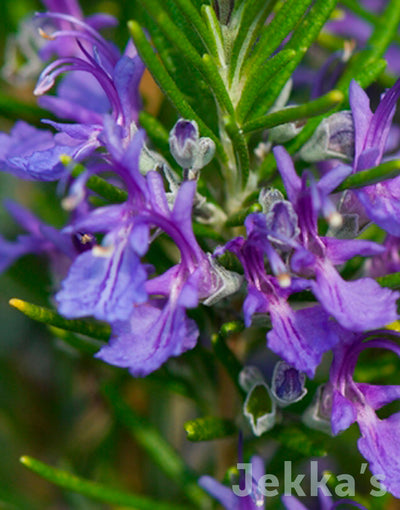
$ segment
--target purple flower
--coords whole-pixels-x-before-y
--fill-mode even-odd
[[[65,134],[61,134],[55,135],[47,130],[40,130],[29,125],[22,121],[18,121],[12,129],[10,134],[0,133],[0,170],[8,172],[20,178],[34,180],[49,181],[56,180],[66,174],[66,167],[60,162],[60,157],[65,154],[71,157],[77,157],[80,147],[77,141],[73,138]]]
[[[313,377],[315,369],[321,360],[323,353],[331,349],[338,339],[334,329],[330,326],[329,315],[319,306],[312,307],[294,311],[287,302],[289,295],[309,287],[309,282],[304,279],[294,278],[288,287],[282,289],[281,285],[284,273],[282,268],[280,279],[267,274],[264,263],[264,253],[271,255],[269,263],[274,264],[273,251],[265,233],[266,225],[266,216],[262,214],[252,214],[246,220],[246,226],[248,233],[248,239],[237,238],[229,242],[224,248],[236,254],[243,266],[248,287],[248,292],[243,307],[246,326],[250,326],[252,317],[256,313],[270,313],[272,329],[267,335],[268,347],[297,369],[304,372]],[[278,261],[275,266],[280,266]]]
[[[170,357],[179,355],[186,350],[194,347],[199,333],[194,321],[186,317],[186,308],[195,308],[200,300],[209,305],[235,291],[240,283],[239,278],[223,269],[208,255],[201,250],[194,236],[191,223],[191,211],[196,188],[196,181],[187,181],[182,184],[175,199],[172,210],[170,210],[164,190],[161,176],[154,172],[148,172],[147,178],[154,207],[137,217],[136,221],[144,226],[150,224],[162,229],[167,235],[171,237],[180,251],[182,261],[164,273],[147,281],[145,287],[147,293],[150,298],[147,302],[134,306],[127,321],[113,323],[113,336],[110,344],[102,348],[96,356],[108,363],[127,368],[135,376],[144,376],[157,369]],[[141,241],[139,235],[134,243]]]
[[[107,24],[107,16],[92,18],[92,25],[71,15],[70,11],[77,15],[80,10],[75,2],[49,2],[52,9],[60,6],[61,12],[57,13],[52,12],[39,16],[60,26],[51,34],[52,43],[61,43],[52,49],[60,50],[61,57],[46,67],[39,78],[35,93],[41,95],[53,86],[57,77],[66,72],[71,72],[61,80],[56,96],[44,96],[39,101],[41,105],[62,118],[74,121],[74,123],[62,123],[47,120],[43,121],[60,132],[55,135],[49,131],[35,129],[23,122],[17,122],[10,135],[0,134],[1,147],[0,152],[0,169],[26,179],[47,180],[57,180],[68,172],[60,161],[60,157],[65,154],[77,161],[84,159],[103,143],[101,136],[104,132],[107,115],[111,115],[113,120],[121,129],[120,136],[128,147],[137,129],[136,123],[140,106],[138,87],[144,68],[131,42],[122,56],[114,45],[108,42],[95,30],[94,26]]]
[[[139,132],[124,157],[129,158],[129,167],[124,159],[115,161],[115,169],[125,181],[130,193],[126,203],[119,205],[112,205],[98,208],[85,215],[68,228],[69,232],[86,232],[90,233],[101,232],[106,234],[100,246],[94,246],[80,255],[71,266],[69,273],[56,297],[60,313],[68,317],[82,317],[91,315],[102,320],[114,321],[127,319],[131,314],[134,303],[144,303],[148,297],[145,288],[147,273],[139,258],[146,253],[148,246],[148,226],[136,220],[142,208],[146,214],[146,203],[148,191],[145,185],[145,180],[138,170],[139,159],[143,138]],[[113,136],[111,131],[109,137]]]
[[[388,234],[383,244],[385,251],[381,254],[376,255],[366,262],[366,271],[368,275],[374,278],[387,275],[391,273],[400,272],[400,238]]]
[[[138,88],[144,70],[144,66],[131,42],[127,46],[122,56],[116,47],[107,41],[89,24],[68,14],[56,13],[48,13],[39,16],[45,19],[61,23],[61,28],[50,35],[56,41],[74,41],[74,48],[70,54],[62,56],[46,67],[39,78],[34,94],[41,96],[39,103],[60,117],[77,122],[74,124],[66,124],[47,121],[58,130],[67,134],[78,141],[86,155],[102,144],[100,136],[104,128],[104,114],[110,114],[114,122],[121,127],[121,136],[125,141],[125,146],[128,146],[137,129],[136,124],[141,103]],[[55,96],[43,96],[55,83],[56,78],[66,72],[70,73],[61,81]]]
[[[102,142],[99,138],[104,129],[105,115],[111,114],[115,122],[123,128],[121,135],[128,146],[134,134],[137,130],[136,123],[140,106],[138,87],[144,68],[132,44],[128,44],[125,52],[122,56],[116,47],[103,38],[96,29],[113,23],[109,15],[96,15],[84,21],[79,5],[74,1],[49,0],[46,4],[52,11],[38,17],[54,25],[53,33],[44,35],[51,41],[43,48],[48,54],[55,53],[61,57],[46,67],[39,78],[35,93],[41,95],[53,86],[57,77],[66,72],[72,72],[62,79],[56,96],[45,96],[40,99],[40,104],[61,118],[75,121],[73,125],[46,120],[45,122],[60,132],[55,135],[49,131],[35,129],[23,122],[17,122],[10,135],[0,134],[1,147],[0,152],[0,169],[26,179],[47,180],[56,180],[68,173],[60,161],[60,156],[65,154],[78,161],[90,155]]]
[[[145,177],[139,171],[139,159],[143,141],[143,133],[139,132],[126,149],[124,139],[118,136],[120,127],[109,118],[105,122],[104,142],[112,160],[114,172],[123,180],[129,194],[126,203],[98,208],[81,217],[68,228],[68,232],[105,233],[101,246],[94,246],[75,259],[57,297],[60,312],[68,317],[79,317],[91,315],[111,323],[113,331],[113,339],[96,355],[106,362],[127,368],[136,376],[144,376],[156,369],[171,356],[175,356],[194,346],[198,336],[198,329],[194,322],[186,318],[186,309],[196,307],[199,300],[208,305],[235,291],[240,283],[240,279],[219,266],[210,255],[203,252],[197,242],[192,229],[192,210],[196,189],[196,181],[184,181],[178,189],[171,210],[161,174],[151,170]],[[180,252],[181,261],[164,273],[149,279],[150,267],[141,261],[151,241],[161,230],[174,241]]]
[[[392,352],[400,356],[400,346],[392,340],[385,338],[389,332],[384,330],[362,335],[356,335],[346,331],[342,331],[342,341],[334,348],[334,357],[330,374],[330,388],[332,403],[331,422],[333,434],[337,434],[346,429],[353,423],[357,421],[361,434],[358,444],[359,450],[369,462],[371,471],[384,486],[396,497],[400,497],[400,413],[398,412],[385,419],[380,419],[375,412],[387,404],[400,399],[400,386],[392,385],[375,385],[355,382],[352,377],[359,355],[365,350],[371,348],[384,349]],[[391,331],[390,336],[400,337],[400,335]],[[372,338],[364,342],[365,338]]]
[[[374,114],[370,111],[369,98],[357,83],[353,81],[350,86],[350,103],[354,121],[355,137],[355,156],[353,166],[355,173],[378,165],[382,160],[396,106],[400,93],[400,79],[395,85],[384,94]],[[393,235],[400,235],[400,177],[368,186],[354,192],[364,207],[369,218]]]
[[[237,238],[229,242],[225,248],[237,255],[243,267],[248,285],[248,293],[243,306],[245,324],[249,326],[254,313],[269,313],[273,329],[267,334],[268,347],[296,369],[312,377],[324,353],[332,348],[338,341],[335,322],[329,319],[331,314],[344,328],[355,331],[363,331],[383,326],[396,320],[397,316],[396,300],[400,294],[381,287],[371,278],[362,278],[355,281],[344,281],[334,267],[357,255],[367,256],[382,253],[385,249],[373,242],[360,240],[342,240],[318,235],[317,218],[320,211],[334,225],[340,217],[328,195],[349,172],[349,168],[341,166],[325,176],[317,183],[306,172],[302,179],[297,176],[290,157],[282,147],[275,147],[274,153],[290,200],[283,200],[280,194],[271,192],[261,196],[266,214],[256,213],[246,217],[247,240]],[[289,295],[309,288],[321,304],[293,311],[287,301]],[[264,259],[266,255],[274,277],[267,274]],[[307,177],[311,182],[307,187]]]
[[[0,272],[4,271],[20,257],[29,253],[47,256],[54,272],[59,277],[64,277],[70,263],[81,251],[79,245],[70,234],[61,232],[53,227],[44,223],[30,212],[15,202],[7,201],[5,205],[9,213],[14,219],[26,232],[26,234],[19,235],[15,241],[9,241],[0,236]]]
[[[54,38],[52,34],[47,33],[51,26],[51,31],[58,30],[73,30],[75,26],[79,32],[80,27],[73,24],[68,18],[68,16],[85,23],[92,28],[96,30],[117,25],[117,21],[113,16],[102,13],[97,13],[85,18],[81,8],[77,0],[42,0],[49,13],[68,15],[63,18],[55,18],[49,19],[41,33],[46,40],[46,45],[40,50],[40,55],[43,60],[47,60],[54,54],[61,57],[80,53],[79,47],[73,38]]]
[[[385,249],[373,242],[361,240],[343,240],[330,237],[318,236],[317,215],[320,211],[331,223],[336,224],[338,214],[329,198],[329,193],[334,190],[347,174],[349,169],[344,166],[337,167],[315,183],[312,177],[305,173],[301,179],[297,176],[291,159],[283,147],[275,147],[274,152],[283,181],[290,201],[296,214],[300,233],[296,239],[289,238],[282,233],[258,226],[261,235],[279,237],[289,247],[294,248],[290,263],[292,271],[299,276],[310,278],[310,288],[324,309],[336,319],[343,327],[355,331],[364,331],[381,327],[396,320],[397,316],[396,301],[400,294],[378,286],[380,284],[369,278],[363,278],[353,281],[344,281],[334,267],[357,255],[366,256],[382,253]],[[273,209],[278,214],[282,214],[274,204]],[[307,187],[307,176],[311,182]],[[357,314],[353,313],[356,308]]]

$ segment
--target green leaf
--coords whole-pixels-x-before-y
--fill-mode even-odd
[[[286,50],[284,49],[274,56],[260,67],[249,73],[248,77],[246,77],[246,83],[243,89],[240,100],[237,107],[236,112],[239,123],[241,123],[247,116],[254,103],[263,93],[263,91],[271,79],[275,79],[276,75],[295,57],[295,50]]]
[[[376,280],[382,287],[386,287],[394,289],[400,288],[400,272],[396,272],[396,273],[389,274],[381,277],[376,278]]]
[[[202,18],[195,7],[192,4],[190,0],[175,0],[176,4],[177,4],[188,21],[192,24],[193,28],[197,31],[203,42],[207,48],[213,56],[217,56],[217,51],[214,37],[210,34]]]
[[[162,3],[158,0],[146,0],[145,5],[149,13],[157,23],[160,29],[164,35],[169,41],[175,47],[188,63],[201,72],[208,84],[212,89],[215,97],[220,106],[226,109],[227,113],[234,114],[233,106],[228,93],[219,73],[219,71],[213,60],[209,55],[205,54],[201,57],[188,38],[174,23],[162,7]]]
[[[99,340],[108,341],[111,333],[110,327],[106,324],[87,320],[66,319],[50,309],[40,306],[15,298],[8,301],[11,306],[17,309],[30,318],[36,321],[50,325],[68,331],[79,333]]]
[[[188,510],[188,508],[174,503],[166,503],[158,501],[145,497],[123,492],[98,483],[81,478],[62,470],[54,468],[29,456],[24,456],[20,458],[20,462],[26,467],[48,481],[62,488],[85,496],[91,499],[110,504],[117,505],[121,505],[138,510]]]
[[[49,326],[49,329],[52,334],[61,340],[66,344],[72,347],[82,353],[88,355],[92,356],[97,353],[104,344],[102,342],[94,340],[95,339],[82,338],[74,334],[63,329],[60,329],[53,326]]]
[[[202,58],[203,63],[203,67],[202,72],[209,84],[213,91],[216,100],[222,109],[226,109],[225,110],[227,114],[234,115],[234,108],[231,100],[224,83],[220,75],[217,67],[211,56],[205,53]]]
[[[266,27],[259,41],[256,46],[252,57],[248,59],[243,69],[243,74],[251,73],[256,69],[260,69],[264,61],[268,59],[271,55],[294,28],[305,13],[313,0],[289,0],[282,3],[281,7],[276,13],[272,21]]]
[[[234,24],[234,28],[238,27],[231,54],[230,61],[230,83],[239,81],[242,67],[257,38],[266,19],[269,15],[276,4],[278,0],[251,0],[243,3],[235,14],[231,24]]]
[[[163,4],[158,0],[147,0],[143,4],[145,8],[153,19],[167,40],[180,51],[183,57],[195,67],[199,69],[202,67],[201,57],[187,37],[173,21],[163,8]]]
[[[237,167],[239,171],[239,181],[244,189],[245,188],[249,175],[249,163],[250,165],[249,153],[247,143],[242,130],[238,127],[234,119],[230,118],[225,125],[226,130],[228,134],[232,141],[235,150],[235,154]]]
[[[270,100],[262,105],[263,110],[257,108],[254,113],[254,117],[261,115],[273,105],[285,84],[302,59],[304,55],[316,38],[335,7],[337,0],[319,0],[310,8],[307,14],[296,27],[290,40],[285,46],[285,49],[292,49],[296,51],[296,55],[285,69],[267,90],[266,93]],[[262,59],[266,59],[267,55],[264,55]],[[250,58],[248,64],[250,70]]]
[[[184,428],[187,434],[187,439],[194,442],[201,441],[206,441],[229,437],[237,432],[237,428],[231,420],[214,417],[204,417],[189,421],[184,424]]]
[[[385,180],[394,178],[400,175],[400,160],[392,160],[381,164],[376,167],[355,173],[346,178],[336,189],[335,191],[343,191],[347,189],[357,189],[380,182]]]
[[[161,89],[182,116],[187,119],[194,120],[198,123],[202,135],[209,137],[216,143],[217,150],[221,158],[226,161],[226,155],[221,144],[215,134],[209,129],[198,115],[194,111],[178,88],[173,80],[157,58],[141,27],[135,21],[131,21],[127,24],[138,51],[141,57]]]
[[[358,74],[362,72],[363,68],[379,60],[383,57],[393,38],[397,31],[400,20],[400,0],[389,0],[383,13],[378,18],[371,36],[366,44],[366,48],[352,57],[349,61],[346,69],[338,83],[337,87],[342,90],[347,90],[351,80],[358,78]]]
[[[387,66],[387,63],[385,59],[378,59],[378,60],[370,62],[366,64],[355,74],[354,78],[359,84],[363,88],[367,87],[378,79],[385,70]]]
[[[86,182],[86,187],[90,189],[110,202],[115,203],[122,203],[126,201],[128,197],[128,195],[126,191],[113,185],[109,183],[104,179],[96,175],[92,175]],[[85,166],[78,164],[74,166],[72,172],[71,171],[73,177],[77,177],[86,171]],[[67,156],[63,156],[62,159],[63,164],[67,166],[75,163]]]
[[[317,99],[303,105],[295,107],[291,107],[271,113],[265,116],[250,121],[243,125],[242,129],[244,133],[248,133],[271,128],[288,122],[292,122],[316,116],[331,110],[343,101],[344,97],[343,93],[337,90],[333,90]]]
[[[216,54],[214,55],[220,62],[221,66],[226,67],[226,58],[224,46],[224,41],[222,33],[220,24],[216,16],[214,9],[209,5],[203,4],[201,10],[201,12],[208,31],[210,35],[214,39],[215,43],[215,48]]]
[[[194,504],[199,505],[204,501],[205,496],[203,492],[197,484],[197,478],[187,466],[180,456],[160,434],[156,428],[143,417],[136,413],[134,409],[129,406],[120,395],[120,391],[109,384],[102,389],[105,395],[116,416],[117,420],[126,426],[140,445],[159,468],[170,478],[182,487],[183,491],[186,495]]]

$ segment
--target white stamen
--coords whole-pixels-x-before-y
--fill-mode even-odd
[[[291,284],[291,278],[289,274],[287,273],[282,273],[278,275],[277,276],[278,282],[281,288],[288,288]]]
[[[335,211],[329,215],[327,219],[330,226],[331,227],[336,228],[340,228],[343,224],[343,220],[342,215],[337,211]]]
[[[106,247],[98,245],[97,245],[93,247],[92,252],[94,256],[99,257],[106,257],[106,258],[110,257],[114,250],[114,246],[112,245]]]
[[[54,41],[56,38],[52,36],[53,35],[47,33],[41,28],[38,29],[38,30],[41,37],[42,37],[47,40]]]

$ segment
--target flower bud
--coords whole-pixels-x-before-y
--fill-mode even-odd
[[[310,139],[303,147],[300,152],[302,159],[308,162],[314,162],[334,158],[347,160],[351,160],[354,156],[354,124],[352,115],[350,111],[340,111],[324,119],[318,127],[313,135]]]
[[[269,430],[275,425],[276,419],[276,406],[274,401],[271,397],[270,391],[267,385],[260,381],[259,383],[255,384],[249,392],[246,398],[243,411],[251,426],[253,432],[257,437]]]
[[[284,196],[278,189],[272,188],[262,188],[259,194],[258,202],[259,202],[262,208],[263,213],[266,214],[270,211],[272,207],[276,202],[284,200]]]
[[[181,167],[186,168],[190,168],[195,157],[199,136],[198,127],[196,122],[182,119],[179,119],[174,126],[170,134],[169,139],[170,151],[174,158]]]
[[[192,178],[196,178],[196,171],[201,169],[211,161],[215,152],[215,144],[210,138],[204,137],[199,138],[199,130],[196,122],[183,119],[179,119],[171,131],[169,138],[169,144],[171,153],[176,161],[182,168],[193,170],[194,174],[187,174]]]
[[[303,416],[303,422],[311,428],[322,431],[328,434],[332,435],[331,426],[332,393],[332,388],[329,384],[325,384],[318,387],[317,391],[312,403],[306,410]]]
[[[267,228],[270,232],[269,239],[283,249],[290,249],[290,241],[294,241],[298,236],[300,232],[298,225],[298,218],[291,202],[284,200],[274,202],[266,217],[266,222]]]
[[[277,403],[281,407],[285,407],[302,399],[306,395],[307,391],[305,387],[305,374],[299,371],[284,361],[279,361],[275,366],[272,378],[271,387],[271,392]]]
[[[208,294],[206,299],[202,301],[204,305],[211,306],[228,296],[235,293],[240,287],[243,281],[243,277],[237,273],[226,269],[220,264],[217,261],[209,252],[207,256],[210,264],[209,279],[214,282],[214,292]],[[199,292],[201,296],[202,285],[199,283]]]

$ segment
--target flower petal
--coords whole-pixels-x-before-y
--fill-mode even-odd
[[[312,291],[326,311],[333,315],[343,327],[353,331],[362,331],[380,328],[398,319],[396,302],[399,296],[399,292],[394,292],[386,288],[382,288],[378,283],[369,278],[364,278],[354,281],[344,281],[329,261],[319,260],[315,268],[316,281],[312,283]]]
[[[184,307],[180,306],[175,306],[169,301],[161,300],[157,303],[145,303],[135,307],[131,316],[128,321],[114,324],[113,337],[108,345],[104,346],[95,356],[110,364],[129,369],[132,375],[136,377],[143,377],[156,370],[171,356],[177,356],[186,350],[194,347],[199,333],[194,321],[186,317]]]
[[[271,304],[269,308],[273,329],[267,335],[268,347],[297,369],[305,373],[312,378],[324,352],[330,350],[338,340],[334,326],[329,320],[328,314],[319,306],[293,311],[285,300],[281,300],[276,304]]]
[[[92,315],[101,320],[113,321],[128,319],[135,303],[143,303],[147,298],[144,285],[147,278],[147,273],[140,263],[140,260],[126,242],[119,241],[113,246],[96,247],[80,255],[71,266],[68,276],[63,282],[62,288],[56,296],[60,313],[68,317],[82,317]]]

